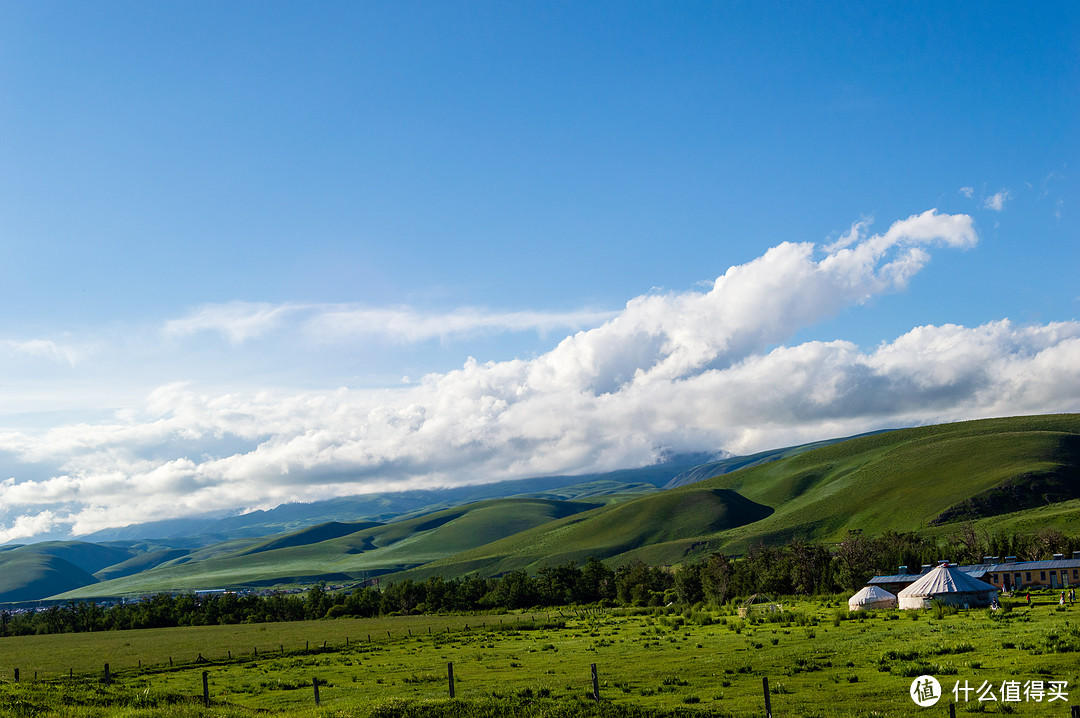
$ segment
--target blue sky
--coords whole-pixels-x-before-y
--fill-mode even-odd
[[[993,415],[1080,410],[1077,162],[1080,13],[1073,4],[923,3],[214,3],[8,2],[0,11],[0,540],[91,530],[143,520],[410,486],[443,485],[640,465],[671,451],[749,451],[869,429]]]

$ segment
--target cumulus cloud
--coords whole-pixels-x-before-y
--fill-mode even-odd
[[[0,527],[0,544],[41,535],[53,530],[59,525],[56,515],[51,511],[46,510],[36,514],[18,515],[9,527]]]
[[[783,242],[751,262],[731,268],[702,290],[650,294],[634,298],[598,326],[574,332],[539,357],[496,362],[470,359],[456,370],[428,375],[395,389],[208,393],[184,383],[160,387],[141,408],[112,422],[59,426],[38,434],[0,433],[0,448],[26,462],[53,463],[58,467],[53,477],[0,483],[0,503],[25,518],[24,527],[51,510],[50,521],[68,524],[76,534],[125,523],[238,507],[267,507],[286,501],[425,486],[447,486],[549,474],[607,470],[647,464],[672,451],[730,450],[739,453],[892,426],[1015,413],[1074,410],[1080,405],[1080,324],[1072,322],[1030,327],[999,321],[976,327],[926,325],[868,351],[844,340],[784,345],[796,331],[883,293],[899,291],[924,267],[934,247],[967,248],[978,243],[971,217],[928,211],[897,222],[878,235],[864,219],[829,246]],[[390,316],[352,308],[313,312],[306,320],[347,333],[363,326],[391,326]],[[539,327],[547,315],[485,314],[462,319],[461,332],[493,325]],[[405,317],[410,329],[390,329],[405,337],[438,336],[438,328]]]

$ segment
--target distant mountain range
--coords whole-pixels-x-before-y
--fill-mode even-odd
[[[594,474],[553,476],[449,488],[359,495],[306,503],[287,503],[266,511],[256,511],[228,517],[207,519],[177,519],[143,523],[100,531],[84,536],[83,540],[95,542],[165,538],[184,539],[203,545],[230,539],[263,536],[300,529],[327,521],[392,521],[486,499],[520,495],[566,499],[615,493],[637,493],[654,491],[677,476],[709,459],[709,454],[685,454],[674,456],[662,463],[646,467]]]
[[[456,489],[348,498],[310,504],[290,504],[268,511],[203,522],[161,522],[98,533],[93,540],[0,547],[0,601],[58,600],[205,589],[296,585],[321,581],[347,585],[377,576],[384,580],[500,573],[598,557],[615,566],[639,559],[654,564],[674,564],[717,550],[739,555],[755,542],[778,543],[796,537],[815,542],[835,542],[855,527],[872,534],[890,530],[945,534],[961,520],[992,529],[1029,531],[1051,526],[1075,534],[1080,518],[1080,414],[984,420],[892,431],[692,464],[680,460],[659,466],[584,477],[554,477]]]

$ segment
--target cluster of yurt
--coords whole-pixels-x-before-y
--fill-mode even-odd
[[[850,611],[893,608],[914,609],[930,608],[934,601],[965,608],[989,606],[996,600],[998,589],[970,576],[953,566],[942,564],[930,570],[896,595],[876,586],[867,586],[850,598],[848,603]]]

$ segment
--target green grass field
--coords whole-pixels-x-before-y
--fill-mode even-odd
[[[958,713],[1007,713],[1024,716],[1066,716],[1080,695],[1080,605],[1059,609],[1049,592],[1035,596],[1035,605],[993,615],[983,608],[936,616],[933,611],[848,614],[842,597],[794,600],[767,620],[738,618],[733,607],[710,611],[644,609],[583,613],[567,611],[495,616],[431,616],[62,635],[0,639],[0,716],[49,715],[248,715],[268,710],[284,716],[686,715],[763,716],[762,677],[769,678],[773,715],[802,717],[945,715],[954,682],[1001,687],[1003,681],[1066,681],[1069,701],[978,702],[974,693],[958,705]],[[907,695],[914,676],[935,675],[948,695],[936,709],[918,709]],[[597,665],[602,706],[591,706],[591,665]],[[207,671],[213,708],[201,708],[202,672]],[[447,664],[453,662],[457,699],[448,700]],[[111,687],[100,684],[106,660],[114,677]],[[312,680],[318,678],[321,706],[315,710]],[[13,684],[14,667],[20,667],[21,683]]]

